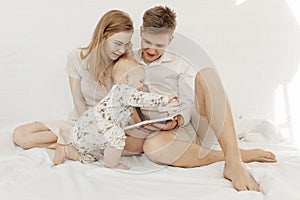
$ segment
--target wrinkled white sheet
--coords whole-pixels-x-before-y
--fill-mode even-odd
[[[68,161],[62,165],[53,167],[52,161],[53,151],[45,149],[36,148],[29,150],[23,150],[17,147],[12,143],[11,136],[12,131],[15,125],[0,129],[0,200],[51,200],[56,199],[60,200],[103,199],[176,199],[180,200],[185,199],[217,200],[221,199],[240,200],[280,200],[285,199],[292,200],[300,199],[299,193],[300,189],[300,151],[280,138],[279,134],[273,133],[273,140],[266,141],[267,136],[272,138],[269,128],[266,133],[247,132],[247,130],[256,130],[252,127],[242,130],[244,125],[236,128],[242,132],[238,135],[242,139],[239,144],[243,148],[262,148],[273,151],[278,156],[278,162],[270,164],[264,163],[251,163],[247,165],[261,187],[261,192],[237,192],[229,181],[222,177],[223,167],[224,162],[220,162],[207,166],[187,169],[163,166],[152,163],[143,155],[137,156],[124,157],[123,162],[131,166],[131,170],[125,171],[103,168],[100,162],[86,165],[72,161]]]

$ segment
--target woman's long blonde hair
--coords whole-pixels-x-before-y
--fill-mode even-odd
[[[95,29],[91,40],[88,46],[81,49],[81,59],[88,59],[87,62],[90,74],[95,81],[102,85],[105,85],[105,71],[115,63],[118,59],[110,63],[106,63],[104,42],[107,39],[111,36],[117,33],[129,31],[127,32],[133,32],[133,24],[131,19],[129,15],[123,11],[117,10],[110,10],[102,16]]]

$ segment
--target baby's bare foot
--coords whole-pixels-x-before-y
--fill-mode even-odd
[[[79,160],[80,155],[77,149],[71,144],[65,145],[57,144],[55,151],[54,160],[53,159],[54,165],[58,165],[63,163],[65,159],[75,160]]]
[[[55,153],[53,161],[54,165],[58,165],[63,163],[66,156],[66,153],[65,148],[67,147],[59,144],[57,144],[55,149]]]

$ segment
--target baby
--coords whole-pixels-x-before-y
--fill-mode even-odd
[[[69,145],[64,147],[58,145],[54,159],[54,164],[58,164],[62,163],[65,157],[71,159],[80,161],[86,163],[95,162],[103,156],[103,160],[106,167],[115,168],[128,169],[124,164],[120,163],[120,159],[125,145],[125,132],[123,128],[128,125],[134,110],[134,107],[155,107],[164,106],[178,97],[174,95],[168,96],[142,92],[144,79],[145,80],[145,70],[133,60],[128,59],[124,61],[117,63],[112,70],[112,77],[114,84],[109,93],[95,106],[90,108],[81,115],[74,126],[71,131],[71,136],[72,146]],[[74,153],[75,148],[79,153]],[[69,150],[73,152],[69,155]],[[60,150],[62,147],[64,150]]]

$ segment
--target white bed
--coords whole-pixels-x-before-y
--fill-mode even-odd
[[[101,14],[114,7],[128,11],[134,20],[135,25],[138,29],[143,11],[157,4],[167,3],[177,11],[180,17],[178,27],[179,33],[171,46],[197,66],[212,66],[204,51],[200,54],[199,46],[194,44],[201,43],[210,54],[213,60],[219,67],[221,76],[226,84],[235,114],[240,115],[244,118],[251,117],[273,118],[275,107],[281,108],[286,107],[296,112],[300,103],[294,98],[296,108],[285,104],[275,105],[274,94],[280,85],[285,88],[299,67],[299,22],[295,20],[286,0],[266,1],[200,1],[175,1],[147,0],[141,4],[139,0],[121,1],[77,0],[72,1],[52,1],[27,0],[23,1],[6,1],[1,7],[0,60],[0,200],[53,200],[136,199],[141,200],[164,199],[189,200],[193,199],[208,200],[230,199],[247,200],[300,200],[300,150],[282,138],[276,128],[266,121],[257,119],[241,121],[236,119],[237,132],[240,139],[240,148],[262,148],[273,151],[278,159],[278,163],[251,163],[247,165],[261,187],[261,192],[237,192],[232,186],[231,182],[223,178],[223,161],[208,166],[186,169],[157,165],[149,161],[144,155],[138,156],[124,157],[123,161],[132,167],[127,172],[103,168],[100,163],[85,165],[72,161],[68,161],[61,165],[54,167],[52,161],[53,151],[39,148],[24,150],[15,146],[10,138],[17,121],[28,120],[60,119],[66,117],[71,108],[71,99],[68,82],[64,70],[67,53],[77,46],[86,45],[96,22]],[[134,48],[140,41],[136,30],[137,36],[133,38]],[[299,90],[297,84],[296,95]]]
[[[236,121],[241,148],[262,148],[273,151],[277,155],[278,163],[251,163],[247,165],[261,187],[261,192],[237,192],[229,181],[222,177],[223,167],[223,161],[208,166],[186,169],[157,165],[149,161],[144,155],[124,157],[122,161],[131,166],[130,170],[124,171],[103,168],[100,162],[93,164],[85,165],[78,162],[68,161],[61,165],[54,167],[52,161],[53,151],[39,148],[24,150],[14,145],[11,139],[12,130],[17,124],[5,127],[0,130],[0,200],[50,200],[57,199],[61,200],[70,199],[74,200],[87,199],[180,199],[207,199],[211,200],[218,199],[236,199],[251,200],[255,199],[280,200],[285,199],[292,200],[300,199],[299,190],[300,192],[300,151],[294,146],[285,141],[271,124],[263,120]]]

